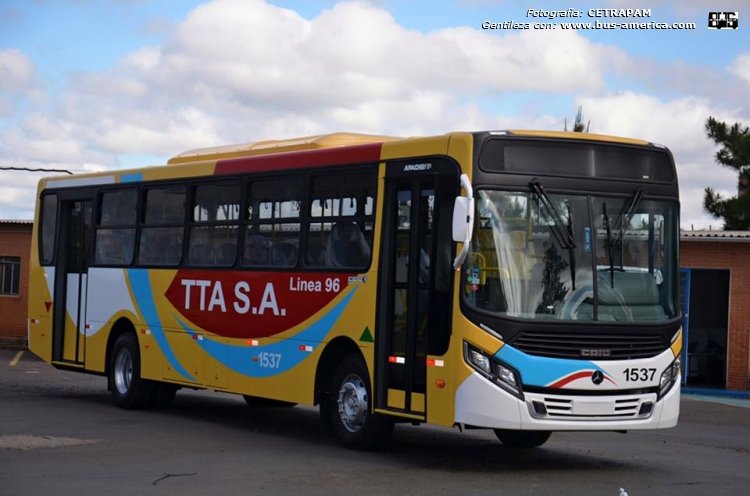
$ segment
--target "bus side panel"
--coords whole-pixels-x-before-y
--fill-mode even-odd
[[[118,320],[125,319],[135,327],[140,322],[128,288],[125,274],[128,269],[116,268],[107,268],[91,267],[88,273],[87,305],[85,332],[86,340],[86,369],[95,372],[104,373],[106,364],[106,354],[109,337],[113,327]]]
[[[490,349],[501,347],[501,342],[477,328],[464,317],[460,309],[460,295],[461,271],[454,271],[451,334],[450,347],[443,356],[429,356],[427,371],[427,422],[451,427],[455,422],[456,401],[455,396],[458,388],[468,377],[467,368],[463,366],[463,341],[466,340]],[[473,136],[469,133],[452,133],[448,143],[447,154],[462,166],[460,171],[471,177]],[[460,244],[456,249],[456,254],[460,248]]]
[[[318,363],[327,343],[338,337],[345,337],[358,344],[371,372],[373,368],[373,343],[360,339],[369,334],[364,330],[374,328],[374,313],[371,303],[375,299],[376,283],[367,276],[361,283],[348,288],[329,304],[303,323],[277,337],[257,339],[239,339],[219,338],[205,334],[197,344],[202,350],[202,360],[205,370],[205,386],[238,393],[304,404],[312,404],[314,400],[314,382]]]
[[[29,265],[28,296],[28,320],[27,324],[28,332],[28,345],[30,350],[46,362],[50,363],[52,359],[52,306],[51,289],[54,278],[54,269],[41,267],[39,263],[39,246],[41,202],[37,200],[35,210],[34,220],[32,231]],[[44,186],[44,181],[40,181],[36,197],[39,198]]]
[[[35,244],[33,241],[29,275],[28,322],[28,349],[49,364],[52,360],[52,326],[53,322],[52,315],[53,304],[50,287],[54,279],[54,267],[39,267],[38,262],[38,256],[34,248]],[[34,234],[32,240],[36,239]]]
[[[375,268],[370,274],[332,273],[310,273],[192,270],[162,270],[128,269],[126,278],[132,302],[131,310],[141,317],[136,322],[141,349],[143,377],[312,405],[317,362],[326,343],[338,336],[345,336],[359,344],[371,370],[373,357],[371,341],[361,339],[374,329],[374,310],[372,306],[376,291]],[[102,294],[101,309],[107,306],[106,300],[125,301],[123,284],[110,277],[100,281],[120,296]],[[113,309],[107,309],[98,319],[97,326],[108,319]],[[102,340],[95,348],[103,349],[107,340]]]

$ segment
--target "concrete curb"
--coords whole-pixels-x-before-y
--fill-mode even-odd
[[[705,388],[687,387],[682,387],[681,393],[687,395],[703,396],[720,397],[750,400],[750,391],[745,391],[729,390]]]

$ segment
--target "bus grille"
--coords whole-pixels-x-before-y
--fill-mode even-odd
[[[552,395],[531,393],[526,395],[527,406],[532,417],[539,419],[560,420],[599,420],[603,421],[648,418],[653,412],[656,397],[655,393],[633,395],[627,396],[586,397],[567,395]]]
[[[555,358],[567,358],[599,360],[621,360],[653,357],[664,351],[668,346],[664,339],[659,334],[647,334],[617,333],[595,334],[547,331],[543,332],[526,332],[520,333],[514,338],[508,342],[523,352],[531,355]]]

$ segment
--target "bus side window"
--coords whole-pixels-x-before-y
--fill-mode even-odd
[[[241,184],[237,181],[216,181],[195,186],[193,200],[191,226],[188,232],[188,265],[205,266],[233,266],[236,258],[241,202]]]
[[[133,262],[133,258],[135,246],[135,231],[138,191],[135,187],[102,192],[101,198],[98,224],[95,237],[95,265],[101,265],[122,266],[129,265]]]
[[[305,265],[312,268],[317,267],[336,268],[350,270],[363,270],[370,264],[373,232],[373,212],[376,187],[376,177],[373,169],[361,169],[335,174],[328,172],[312,176],[309,212],[312,222],[308,225],[306,242]]]
[[[156,187],[147,189],[144,195],[143,222],[140,232],[140,239],[138,255],[138,265],[175,266],[180,263],[182,252],[186,198],[186,190],[184,185],[170,185],[163,187]]]
[[[57,194],[50,194],[43,197],[42,210],[41,244],[40,257],[40,261],[42,265],[51,265],[54,260],[55,246],[55,238],[57,222]]]
[[[297,266],[300,235],[300,218],[303,199],[302,175],[294,175],[286,178],[271,178],[252,181],[249,188],[247,211],[245,217],[247,224],[245,234],[245,244],[242,263],[246,266],[269,266],[283,268],[291,268]]]

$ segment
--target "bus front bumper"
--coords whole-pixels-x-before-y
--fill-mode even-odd
[[[560,393],[551,394],[525,393],[522,400],[494,384],[476,372],[472,372],[456,391],[456,423],[475,427],[520,430],[601,431],[643,430],[675,427],[679,415],[680,377],[663,398],[657,400],[656,393],[630,394],[618,394],[614,390],[611,395],[602,396],[580,395]]]

